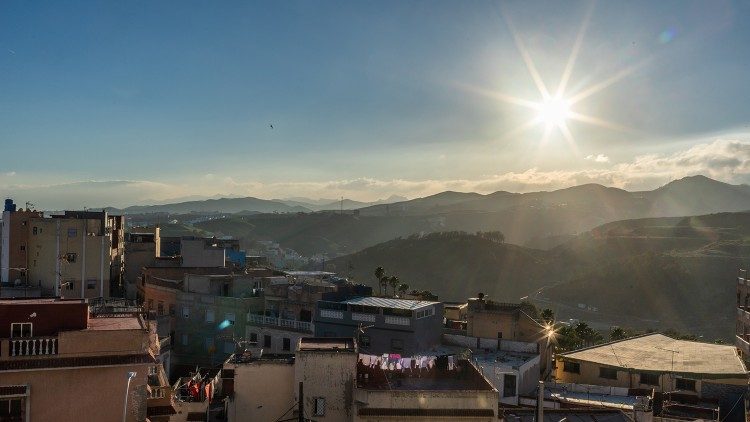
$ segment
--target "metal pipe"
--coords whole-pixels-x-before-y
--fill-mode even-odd
[[[128,377],[126,386],[126,390],[124,399],[123,418],[123,422],[126,422],[127,412],[127,406],[129,390],[129,386],[131,381],[137,374],[136,372],[128,372],[127,377]]]

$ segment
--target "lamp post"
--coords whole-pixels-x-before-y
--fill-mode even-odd
[[[127,409],[128,395],[129,391],[129,387],[131,380],[138,374],[135,372],[130,371],[132,372],[128,372],[127,377],[127,382],[125,395],[124,399],[123,418],[123,422],[126,422]]]

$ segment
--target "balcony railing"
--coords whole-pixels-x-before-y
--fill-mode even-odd
[[[11,339],[9,343],[10,347],[10,357],[23,356],[54,355],[58,353],[56,337],[37,337],[35,338],[23,338]]]
[[[375,314],[371,314],[352,312],[351,316],[352,320],[356,321],[369,322],[374,323],[376,319],[376,315]]]
[[[745,356],[750,356],[750,342],[747,341],[747,338],[743,338],[743,337],[747,337],[747,335],[741,335],[737,334],[735,339],[736,339],[735,343],[736,347],[740,349]]]
[[[248,317],[248,323],[258,325],[275,326],[300,331],[309,332],[313,332],[313,326],[310,322],[286,319],[261,315],[249,314]]]
[[[320,312],[320,316],[325,318],[342,319],[343,319],[343,312],[341,311],[326,309],[321,309]]]
[[[395,316],[390,316],[386,315],[384,319],[385,323],[388,324],[394,325],[409,326],[410,324],[410,319],[405,317]]]

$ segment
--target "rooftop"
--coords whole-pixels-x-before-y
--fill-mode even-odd
[[[0,300],[0,305],[22,305],[61,304],[82,303],[86,303],[86,299],[73,299],[51,298],[4,298]]]
[[[136,330],[145,329],[144,321],[137,315],[131,316],[117,316],[109,317],[103,316],[88,318],[88,329],[91,330],[103,331],[112,330]]]
[[[645,335],[570,352],[559,354],[560,357],[573,360],[591,362],[614,367],[655,372],[670,372],[708,376],[726,376],[731,375],[746,376],[747,371],[734,346],[712,344],[673,339],[661,334],[649,334]]]
[[[376,297],[359,297],[346,300],[342,302],[347,304],[367,306],[396,309],[414,310],[440,303],[438,302],[423,301]]]
[[[306,338],[301,338],[298,350],[301,351],[327,351],[338,350],[354,352],[356,349],[356,345],[353,338],[320,337],[308,337]]]
[[[365,366],[360,362],[357,366],[358,377],[357,375],[358,388],[366,390],[391,390],[414,391],[490,391],[495,388],[483,376],[472,363],[464,359],[458,359],[456,363],[460,369],[452,370],[440,370],[435,368],[427,370],[413,371],[384,371],[378,368],[372,368]]]
[[[568,422],[631,422],[631,418],[619,410],[607,410],[603,409],[589,410],[559,409],[561,410],[549,409],[544,409],[544,422],[557,422],[564,419]],[[535,409],[530,409],[515,408],[513,409],[500,409],[501,415],[499,419],[505,420],[507,422],[535,422],[536,418]]]

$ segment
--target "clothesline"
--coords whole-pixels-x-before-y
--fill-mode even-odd
[[[381,355],[359,354],[359,359],[362,364],[367,367],[393,371],[397,370],[402,371],[407,370],[427,370],[432,369],[438,366],[448,370],[452,370],[456,369],[456,360],[454,355],[428,356],[419,355],[410,357],[403,357],[399,354],[386,354]]]

